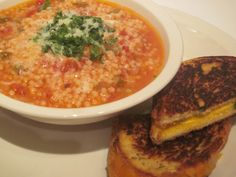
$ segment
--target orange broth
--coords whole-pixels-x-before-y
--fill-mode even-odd
[[[70,108],[95,106],[118,100],[128,96],[138,91],[148,85],[160,72],[164,63],[164,48],[162,40],[157,30],[145,19],[135,12],[128,8],[111,2],[90,0],[86,1],[78,1],[77,5],[74,0],[63,1],[59,0],[51,0],[49,7],[43,10],[38,10],[46,2],[43,0],[37,0],[35,1],[28,1],[7,9],[0,11],[0,92],[15,99],[41,106]],[[102,59],[98,61],[91,61],[85,50],[82,57],[79,59],[58,55],[48,52],[43,52],[40,45],[32,40],[47,23],[54,18],[59,8],[62,12],[72,11],[79,16],[94,16],[99,17],[104,20],[104,24],[111,24],[116,31],[112,33],[112,37],[115,36],[117,41],[109,49],[103,49]],[[91,52],[90,46],[86,46],[87,51]],[[110,34],[103,33],[105,36]]]

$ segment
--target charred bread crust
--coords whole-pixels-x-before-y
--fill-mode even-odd
[[[150,116],[135,116],[131,117],[125,117],[118,120],[113,127],[112,139],[110,144],[108,158],[108,171],[109,177],[207,177],[215,167],[217,161],[220,156],[220,152],[226,143],[231,127],[231,121],[229,119],[216,123],[205,128],[191,133],[171,141],[167,141],[160,145],[153,144],[149,137],[150,121]],[[127,151],[127,146],[131,146],[129,148]]]
[[[162,124],[163,116],[171,120],[175,114],[181,114],[186,112],[197,111],[204,111],[210,108],[225,102],[231,99],[236,99],[236,57],[226,56],[211,56],[207,57],[201,57],[190,60],[183,62],[178,72],[172,81],[160,92],[156,95],[154,99],[155,105],[153,109],[152,114],[153,121],[160,125]]]

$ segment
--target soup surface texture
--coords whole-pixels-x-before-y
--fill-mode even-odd
[[[114,101],[130,95],[141,89],[151,82],[159,73],[163,66],[164,50],[160,36],[152,26],[145,20],[130,9],[106,1],[86,0],[37,0],[35,1],[28,1],[11,8],[0,11],[0,92],[15,99],[41,106],[65,108],[88,107],[102,104]]]

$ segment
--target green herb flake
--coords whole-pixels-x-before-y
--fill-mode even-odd
[[[107,24],[105,24],[105,28],[107,32],[112,33],[116,32],[116,30],[112,27]]]
[[[110,46],[115,45],[113,44],[117,44],[115,43],[119,40],[117,39],[119,38],[112,36],[104,42],[106,43],[106,44]]]
[[[104,45],[106,50],[115,50],[117,48],[116,43],[117,45],[118,38],[113,36],[110,36],[109,38],[104,41]]]
[[[49,6],[50,8],[51,4],[50,0],[45,0],[43,4],[40,6],[39,11],[46,10]]]
[[[90,56],[91,60],[101,59],[103,54],[101,47],[99,47],[95,45],[93,45],[90,50],[92,50],[90,52]]]
[[[88,48],[90,52],[90,60],[101,60],[104,52],[105,45],[113,45],[118,39],[115,37],[110,38],[107,40],[104,39],[104,33],[108,32],[105,27],[105,25],[102,19],[98,17],[86,16],[80,16],[70,13],[63,14],[62,12],[58,12],[51,23],[50,21],[46,26],[42,28],[38,34],[33,39],[33,41],[41,45],[42,49],[44,53],[50,52],[56,55],[60,55],[68,57],[73,57],[79,60],[83,56],[85,48]]]

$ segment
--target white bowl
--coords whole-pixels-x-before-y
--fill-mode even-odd
[[[182,60],[183,48],[183,44],[181,35],[175,23],[163,12],[162,8],[157,6],[155,3],[150,0],[141,1],[139,0],[114,0],[114,2],[118,3],[131,8],[143,16],[151,22],[157,29],[161,35],[164,42],[166,54],[165,55],[165,63],[164,67],[158,77],[154,80],[151,83],[141,90],[132,95],[117,101],[98,106],[91,107],[85,108],[75,108],[69,109],[65,108],[51,108],[38,106],[18,101],[2,94],[0,94],[0,106],[6,109],[10,110],[19,114],[25,117],[38,121],[47,123],[58,124],[83,124],[95,122],[103,120],[109,118],[145,101],[153,96],[157,93],[170,82],[175,75],[178,70]],[[20,2],[20,0],[9,1],[5,0],[2,3],[0,0],[1,7],[6,7],[15,3]]]

